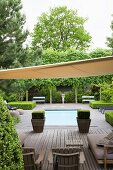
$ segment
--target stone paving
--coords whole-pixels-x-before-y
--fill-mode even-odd
[[[31,114],[33,110],[38,110],[55,109],[86,109],[90,110],[91,114],[91,126],[94,127],[105,129],[109,129],[113,130],[113,127],[106,122],[105,119],[105,115],[98,111],[98,109],[91,109],[93,108],[89,107],[89,104],[74,104],[76,103],[69,104],[63,103],[65,104],[50,104],[44,103],[46,104],[37,104],[37,106],[32,110],[26,110],[24,111],[24,115],[21,115],[21,121],[17,126],[16,125],[17,129],[21,129],[21,127],[24,131],[28,131],[32,129],[31,120]],[[24,130],[23,128],[24,126]]]

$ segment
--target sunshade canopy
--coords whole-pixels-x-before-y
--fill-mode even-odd
[[[44,65],[28,67],[18,68],[12,69],[0,70],[0,79],[25,79],[44,78],[69,78],[82,77],[97,76],[104,75],[108,75],[113,74],[113,56],[107,56],[109,57],[104,57],[92,59],[83,60],[67,62],[61,63]]]

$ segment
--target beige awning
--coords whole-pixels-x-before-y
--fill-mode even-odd
[[[65,62],[61,63],[44,65],[28,67],[18,68],[12,69],[0,70],[0,79],[25,79],[44,78],[69,78],[84,77],[95,76],[104,75],[108,75],[113,74],[113,56],[107,56],[109,57],[104,57],[92,59],[82,60],[77,61]]]

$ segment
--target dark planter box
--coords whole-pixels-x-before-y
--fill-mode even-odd
[[[32,124],[34,132],[39,133],[43,132],[44,125],[45,121],[45,119],[31,119]]]
[[[88,133],[89,132],[90,122],[91,124],[91,119],[78,119],[77,117],[77,121],[80,134],[81,133]]]

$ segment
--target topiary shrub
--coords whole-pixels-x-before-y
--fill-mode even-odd
[[[24,170],[23,161],[22,151],[18,136],[16,130],[14,126],[14,122],[6,106],[3,101],[2,97],[0,95],[0,169],[3,170]]]
[[[113,102],[109,102],[99,101],[90,101],[90,104],[89,104],[91,108],[96,109],[97,109],[102,106],[113,106]]]
[[[23,101],[21,102],[17,101],[19,102],[9,102],[8,104],[13,107],[16,107],[20,109],[27,110],[32,110],[35,106],[36,108],[36,102],[32,101]]]
[[[77,114],[78,119],[89,119],[90,117],[90,111],[88,110],[79,110],[78,109]]]
[[[112,127],[113,125],[113,111],[109,111],[105,112],[105,119]]]
[[[32,114],[32,119],[44,119],[45,117],[45,111],[41,110],[35,110],[37,111],[33,111]]]

